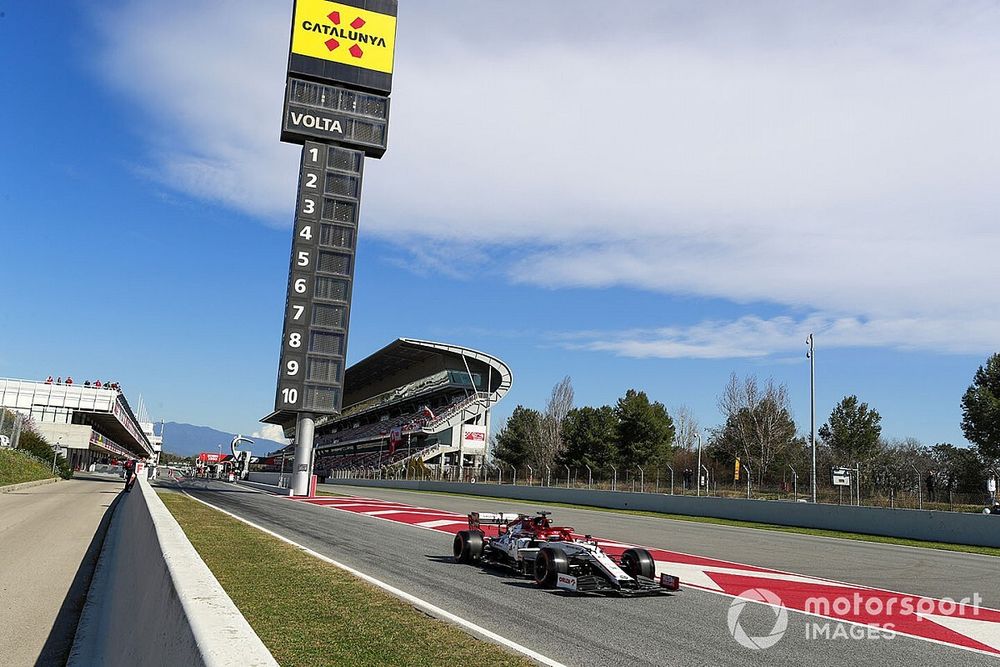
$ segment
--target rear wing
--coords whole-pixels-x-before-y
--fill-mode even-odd
[[[518,519],[523,515],[516,513],[498,513],[472,512],[468,514],[469,528],[473,530],[478,528],[482,525],[497,525],[506,524]]]

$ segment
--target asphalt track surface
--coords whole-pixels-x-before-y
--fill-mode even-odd
[[[181,485],[188,493],[398,588],[566,665],[871,665],[997,665],[1000,661],[989,656],[907,637],[873,633],[873,638],[807,638],[810,624],[829,621],[790,611],[787,631],[775,645],[759,651],[743,647],[731,637],[726,621],[732,598],[690,588],[673,595],[630,599],[581,596],[538,590],[533,583],[497,572],[451,562],[451,536],[411,526],[298,502],[219,482],[192,479]],[[1000,558],[830,539],[578,509],[554,508],[555,521],[601,537],[928,596],[960,598],[978,592],[987,607],[1000,607]],[[465,513],[469,511],[536,511],[532,504],[385,489],[334,487],[334,491]],[[739,621],[750,635],[766,635],[774,624],[774,612],[768,607],[749,603]]]

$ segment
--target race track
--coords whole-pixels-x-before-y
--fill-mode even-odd
[[[475,567],[454,564],[450,556],[452,537],[446,533],[325,506],[281,498],[224,483],[193,480],[181,485],[187,492],[567,665],[705,665],[801,664],[956,665],[997,664],[996,657],[908,637],[873,632],[870,639],[816,637],[812,624],[831,625],[830,636],[837,635],[834,622],[789,610],[787,631],[773,646],[758,651],[743,647],[732,638],[727,621],[733,597],[688,586],[676,595],[630,599],[578,596],[539,590],[531,582]],[[1000,584],[995,577],[1000,561],[996,558],[796,535],[577,509],[552,508],[554,522],[607,539],[822,578],[932,597],[960,598],[979,593],[984,607],[1000,608]],[[334,487],[330,490],[380,500],[465,514],[471,510],[534,512],[538,507],[530,504],[383,489]],[[744,607],[738,623],[751,637],[769,634],[776,620],[773,608],[751,603]],[[980,623],[975,626],[981,640],[992,641],[993,635],[984,635]]]

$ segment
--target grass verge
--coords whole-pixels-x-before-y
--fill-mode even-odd
[[[55,477],[50,468],[34,459],[34,458],[16,450],[6,449],[0,449],[0,487],[26,482],[41,480]]]
[[[498,665],[526,666],[535,664],[491,643],[481,641],[451,625],[428,616],[387,593],[323,561],[179,493],[159,492],[160,496],[210,569],[281,666],[448,665],[494,667]]]
[[[875,543],[932,549],[1000,557],[1000,548],[926,541],[830,530],[799,527],[708,517],[704,517],[636,510],[623,510],[555,502],[527,501],[519,499],[447,492],[405,489],[396,489],[433,495],[446,495],[473,498],[481,501],[498,500],[516,503],[589,510],[593,511],[668,519],[681,521],[791,533]],[[996,521],[1000,528],[1000,518]]]

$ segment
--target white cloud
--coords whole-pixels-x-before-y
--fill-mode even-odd
[[[865,319],[814,314],[800,319],[784,316],[767,319],[751,316],[728,321],[705,321],[692,326],[634,330],[576,332],[557,336],[557,340],[566,348],[614,352],[621,356],[641,358],[760,358],[789,353],[804,354],[806,336],[815,333],[818,348],[887,347],[902,350],[928,350],[955,353],[975,353],[995,345],[1000,338],[1000,317],[983,318],[966,323],[967,329],[957,336],[952,322],[941,319]]]
[[[250,438],[260,438],[275,441],[281,443],[287,444],[291,441],[285,438],[282,428],[280,426],[272,424],[263,424],[259,430],[251,434]]]
[[[1000,10],[994,4],[937,2],[705,4],[650,2],[609,10],[606,3],[478,5],[442,1],[401,5],[389,153],[366,166],[364,231],[413,249],[417,265],[470,247],[510,250],[523,258],[505,269],[511,281],[555,287],[625,286],[670,293],[779,304],[847,323],[858,343],[983,352],[995,347],[1000,278],[997,174],[1000,170],[1000,80],[994,75],[1000,58]],[[106,22],[102,61],[106,76],[142,110],[149,150],[163,181],[182,191],[253,214],[272,224],[286,224],[294,195],[295,149],[277,143],[288,20],[287,6],[264,2],[170,3],[130,0]],[[694,353],[701,348],[694,331],[653,344],[664,353]]]

